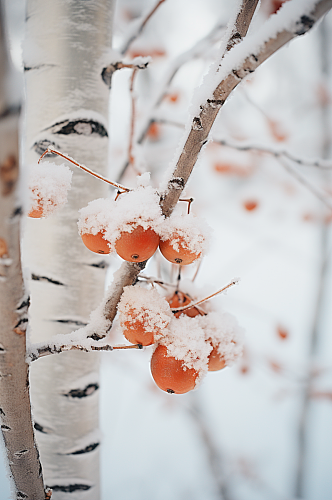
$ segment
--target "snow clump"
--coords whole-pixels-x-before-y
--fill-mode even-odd
[[[50,215],[56,210],[65,205],[67,201],[67,193],[71,186],[72,172],[69,167],[62,164],[58,165],[52,162],[44,161],[44,162],[30,167],[29,186],[31,197],[31,206],[30,211],[42,209],[42,214],[45,218]]]

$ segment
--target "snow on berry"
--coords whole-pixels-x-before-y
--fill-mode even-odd
[[[197,317],[193,318],[183,315],[178,318],[173,318],[170,324],[167,332],[158,344],[164,345],[167,349],[167,354],[179,360],[183,361],[184,367],[190,369],[192,368],[198,372],[198,376],[196,382],[196,386],[208,370],[208,357],[212,349],[212,345],[205,341],[205,334],[203,329]]]
[[[72,171],[68,167],[63,164],[59,165],[45,161],[44,162],[30,167],[29,186],[31,197],[31,206],[29,214],[32,217],[46,217],[53,213],[56,209],[61,208],[67,201],[67,193],[71,186]]]
[[[78,224],[80,234],[91,232],[93,234],[100,232],[104,232],[104,238],[113,246],[123,233],[127,232],[130,233],[140,225],[144,230],[151,228],[158,233],[160,227],[164,221],[159,204],[159,196],[152,186],[147,185],[147,176],[141,176],[138,187],[132,191],[121,194],[116,201],[109,199],[102,199],[91,201],[88,206],[81,209]]]
[[[130,330],[136,331],[138,326],[143,328],[143,335],[148,334],[144,340],[151,337],[151,342],[147,343],[141,342],[139,337],[134,343],[142,343],[142,345],[148,345],[160,339],[165,333],[172,318],[172,314],[169,305],[164,297],[161,296],[155,288],[147,289],[140,285],[125,287],[118,305],[118,309],[120,324],[124,332],[130,332],[126,336],[130,342],[136,334],[140,335],[136,332],[131,334]]]
[[[174,249],[176,262],[176,254],[178,254],[179,258],[187,256],[190,254],[194,256],[193,260],[199,258],[202,254],[206,252],[208,244],[210,229],[207,223],[202,219],[191,214],[184,215],[176,213],[174,213],[167,219],[166,219],[159,231],[161,242],[160,248],[163,254],[163,246],[162,242],[167,242]],[[182,264],[186,262],[178,262]]]
[[[116,202],[111,199],[106,199],[100,198],[89,202],[88,206],[87,206],[79,210],[80,216],[78,222],[78,227],[80,234],[91,234],[95,235],[100,232],[106,231],[106,230],[109,225],[111,216],[115,212],[116,206]]]
[[[227,366],[231,365],[242,356],[244,340],[244,329],[238,325],[236,318],[232,314],[225,312],[209,312],[206,316],[198,316],[197,320],[204,331],[206,340],[214,347],[217,347],[218,352]]]

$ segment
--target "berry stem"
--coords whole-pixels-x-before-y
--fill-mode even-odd
[[[82,170],[99,179],[109,184],[118,189],[121,193],[123,192],[127,192],[131,191],[130,189],[123,186],[110,180],[95,172],[91,170],[85,166],[77,162],[72,158],[69,156],[58,151],[51,147],[48,147],[38,160],[38,165],[45,155],[49,153],[53,153],[65,159],[73,164]]]
[[[230,283],[221,289],[206,297],[195,302],[191,302],[187,305],[179,308],[172,308],[171,310],[173,313],[182,311],[195,307],[204,302],[210,299],[226,290],[232,286],[236,285],[239,281],[239,279],[233,279]]]
[[[188,212],[187,212],[189,216],[191,205],[194,200],[193,198],[185,199],[180,198],[179,201],[187,202],[188,204]]]

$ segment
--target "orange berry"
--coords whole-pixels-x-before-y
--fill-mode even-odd
[[[123,327],[123,333],[125,337],[130,343],[135,344],[140,344],[146,346],[153,344],[155,342],[154,337],[154,331],[148,331],[144,319],[142,320],[135,319],[135,312],[132,308],[127,315],[129,318],[128,320],[123,322],[121,326]]]
[[[151,228],[145,229],[141,226],[137,226],[132,232],[122,232],[120,237],[115,244],[115,249],[118,255],[123,259],[130,262],[142,262],[150,258],[155,252],[158,247],[159,241],[159,235]]]
[[[45,216],[44,209],[42,201],[42,200],[38,195],[37,204],[37,208],[32,208],[28,214],[29,217],[34,218],[41,218]],[[52,201],[50,201],[51,205],[56,208],[56,204]]]
[[[39,201],[38,203],[38,207],[35,209],[31,209],[29,213],[28,214],[29,217],[34,218],[42,218],[43,216],[43,209]]]
[[[88,249],[96,253],[103,254],[109,254],[110,252],[110,248],[106,239],[104,239],[104,231],[100,231],[96,234],[86,233],[81,234],[81,237],[84,244]]]
[[[223,369],[226,365],[226,364],[222,356],[218,351],[218,346],[214,347],[213,345],[213,348],[208,358],[208,371],[217,371]]]
[[[243,205],[246,210],[251,211],[256,209],[258,205],[258,202],[254,200],[248,200],[244,202]]]
[[[200,257],[201,253],[198,254],[190,250],[189,249],[185,241],[182,237],[177,234],[173,234],[173,236],[169,239],[164,241],[160,239],[159,247],[162,254],[168,261],[179,264],[184,265],[189,265]],[[172,243],[176,237],[177,244]],[[178,247],[178,249],[175,248]]]
[[[166,299],[168,302],[171,308],[179,308],[188,305],[192,300],[189,296],[177,290],[174,294]],[[183,311],[179,311],[173,314],[177,319],[182,314],[184,314],[190,317],[194,317],[201,314],[197,307],[193,307]]]
[[[166,346],[162,345],[158,345],[151,358],[151,373],[155,382],[159,388],[169,393],[182,394],[190,391],[195,388],[198,373],[195,369],[186,367],[182,360],[175,359],[174,357],[168,355]]]
[[[159,140],[161,135],[161,128],[159,124],[155,122],[152,122],[149,128],[147,133],[147,137],[152,140],[155,141]]]

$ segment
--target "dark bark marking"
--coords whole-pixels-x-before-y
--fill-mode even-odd
[[[73,389],[64,395],[65,397],[78,398],[83,398],[91,395],[96,391],[99,389],[99,384],[95,383],[87,385],[84,389]]]
[[[6,351],[6,350],[2,344],[0,344],[0,352],[1,352],[5,353]]]
[[[45,139],[44,139],[34,143],[31,149],[35,150],[36,153],[40,156],[44,153],[49,146],[53,147],[55,149],[59,150],[61,149],[59,145],[58,146],[55,142]],[[56,154],[52,153],[48,153],[48,156],[53,157],[57,156]]]
[[[24,308],[28,309],[30,305],[30,296],[27,297],[27,298],[22,301],[22,302],[17,308],[15,312],[19,312],[20,310]]]
[[[21,458],[29,452],[29,450],[27,449],[25,449],[18,452],[15,452],[14,455],[16,458]]]
[[[232,74],[238,79],[241,80],[241,78],[236,70],[232,70]]]
[[[203,130],[203,126],[201,122],[201,119],[198,117],[194,117],[193,121],[193,125],[192,126],[193,130]]]
[[[39,64],[41,65],[31,66],[24,66],[24,70],[25,72],[33,70],[36,70],[47,67],[49,68],[57,66],[54,64]]]
[[[35,430],[43,433],[48,434],[48,433],[43,426],[42,426],[36,422],[34,422],[34,428]]]
[[[53,321],[64,324],[74,324],[74,325],[83,327],[87,325],[87,323],[82,322],[78,320],[72,320],[61,319],[57,320],[53,320]]]
[[[2,195],[5,196],[11,194],[14,189],[16,182],[18,179],[19,172],[18,167],[18,163],[16,157],[12,155],[9,155],[0,166],[0,179],[2,183]]]
[[[31,275],[31,279],[37,281],[46,281],[52,284],[56,285],[65,286],[64,283],[60,282],[60,281],[49,278],[45,276],[40,276],[33,273]]]
[[[28,322],[28,318],[21,318],[16,325],[15,324],[14,330],[18,328],[23,324]]]
[[[47,486],[45,487],[49,488],[55,492],[56,491],[68,493],[71,493],[77,491],[85,491],[89,490],[92,486],[85,484],[72,484],[68,485],[59,485]]]
[[[2,432],[3,431],[9,431],[12,429],[8,426],[3,424],[4,425],[1,425]]]
[[[93,443],[84,448],[67,454],[68,455],[78,455],[88,453],[96,449],[100,444],[98,441],[97,443]]]
[[[96,333],[94,333],[91,335],[87,337],[90,338],[96,341],[100,340],[104,338],[105,337]]]
[[[13,105],[4,109],[0,114],[0,120],[1,120],[10,116],[12,116],[19,115],[21,110],[21,105]]]
[[[17,494],[17,499],[23,499],[28,498],[28,495],[20,491],[18,491]]]
[[[171,179],[170,178],[169,185],[170,183],[171,187],[175,187],[177,189],[183,189],[185,184],[184,179],[181,177],[176,177]]]
[[[297,25],[299,26],[298,30],[294,33],[299,36],[300,36],[304,34],[312,28],[315,23],[315,21],[314,19],[309,17],[310,16],[303,15],[300,19],[300,21],[297,21],[296,24]]]
[[[20,206],[16,208],[15,208],[13,212],[10,217],[12,219],[13,219],[18,216],[21,216],[23,214],[23,210],[21,206]]]
[[[100,261],[99,263],[87,264],[90,265],[92,267],[94,267],[104,269],[108,267],[109,267],[109,263],[108,263],[105,261]]]
[[[1,407],[0,410],[0,415],[5,416],[5,413]]]
[[[111,89],[112,83],[112,77],[115,70],[114,65],[111,64],[110,66],[104,67],[101,73],[101,77],[103,81],[108,87],[110,89]]]
[[[93,134],[97,134],[101,137],[108,137],[108,134],[104,126],[100,123],[94,120],[84,119],[79,119],[75,120],[65,120],[61,122],[56,123],[50,127],[44,130],[49,130],[52,134],[66,135],[75,134],[88,136]]]
[[[207,103],[210,105],[214,108],[221,107],[225,102],[225,100],[219,99],[207,99]]]

